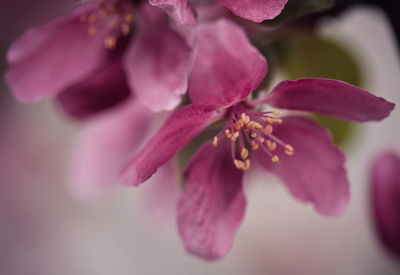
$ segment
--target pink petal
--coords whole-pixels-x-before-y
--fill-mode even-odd
[[[210,109],[214,109],[232,105],[246,98],[250,92],[259,86],[265,76],[267,69],[267,64],[265,58],[260,54],[256,48],[252,46],[242,29],[227,20],[220,20],[215,23],[201,25],[196,29],[195,38],[195,55],[190,80],[190,88],[189,92],[192,102],[197,105],[201,105]]]
[[[400,257],[400,160],[399,156],[392,152],[385,152],[374,159],[370,175],[371,193],[370,192],[373,216],[377,232],[382,243],[389,251],[398,257]]]
[[[71,188],[74,193],[80,197],[85,198],[91,198],[102,194],[117,183],[119,176],[119,172],[131,154],[135,152],[145,137],[152,117],[152,113],[137,103],[127,102],[122,106],[96,117],[95,119],[88,121],[80,136],[72,157],[70,177]]]
[[[179,109],[170,116],[165,123],[137,155],[133,157],[123,170],[122,177],[122,181],[124,184],[137,186],[151,177],[157,170],[161,166],[173,156],[191,140],[195,137],[207,126],[209,122],[218,117],[217,112],[207,112],[196,106],[190,105]]]
[[[80,119],[84,119],[94,114],[108,109],[120,103],[128,98],[130,94],[130,92],[121,63],[119,61],[108,64],[77,84],[69,87],[57,96],[57,104],[66,114],[74,118]]]
[[[328,215],[337,215],[342,213],[348,205],[349,199],[349,185],[344,165],[345,157],[341,150],[333,144],[330,133],[325,129],[308,119],[300,117],[284,117],[282,124],[274,126],[274,135],[294,148],[294,156],[288,156],[283,153],[283,148],[277,149],[280,160],[278,163],[272,163],[269,157],[259,149],[257,152],[257,157],[265,167],[282,179],[292,194],[301,201],[313,203],[315,207],[321,214]]]
[[[170,224],[175,220],[176,208],[180,191],[180,177],[176,161],[176,158],[172,158],[159,168],[156,174],[149,180],[148,191],[145,198],[148,206],[150,216],[155,219],[153,220],[161,225]]]
[[[22,101],[36,101],[56,94],[67,87],[86,77],[96,70],[103,64],[107,51],[104,46],[104,38],[109,29],[105,28],[98,29],[96,35],[90,36],[88,33],[88,24],[80,21],[80,16],[93,10],[93,6],[91,5],[79,8],[68,14],[40,26],[31,28],[22,35],[11,47],[6,58],[11,66],[6,76],[6,80],[11,87],[16,97]]]
[[[225,147],[221,143],[216,149],[208,142],[200,148],[190,162],[184,173],[184,192],[179,199],[178,210],[178,229],[187,251],[193,254],[208,260],[215,260],[220,259],[226,255],[231,248],[237,230],[243,218],[246,203],[242,187],[243,172],[235,168],[232,162],[229,146]]]
[[[149,0],[149,3],[154,6],[156,6],[164,10],[165,12],[179,23],[189,25],[195,25],[197,22],[197,15],[191,4],[189,0]]]
[[[272,19],[279,15],[287,2],[287,0],[221,0],[219,1],[228,8],[234,13],[239,16],[256,22],[261,22],[268,19]]]
[[[183,38],[167,27],[167,22],[161,20],[165,18],[148,18],[145,10],[141,19],[137,36],[127,54],[125,60],[125,65],[130,85],[140,101],[149,108],[154,111],[167,110],[171,110],[179,104],[181,100],[181,96],[186,92],[188,84],[188,73],[190,61],[190,49],[185,42]]]
[[[284,81],[277,85],[269,95],[263,102],[277,107],[286,109],[321,113],[337,117],[342,119],[362,122],[374,120],[381,120],[389,115],[395,105],[382,98],[373,95],[362,89],[338,80],[326,79],[307,78],[294,81]]]

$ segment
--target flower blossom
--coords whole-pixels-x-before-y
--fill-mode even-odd
[[[400,179],[400,157],[393,152],[385,152],[375,158],[372,164],[370,176],[370,193],[373,218],[375,223],[375,227],[382,244],[391,254],[397,257],[400,257]]]
[[[176,106],[187,89],[187,78],[190,62],[190,49],[183,38],[170,27],[167,16],[159,9],[145,3],[141,4],[127,0],[88,1],[71,12],[40,26],[29,28],[11,47],[7,56],[10,68],[5,78],[18,99],[25,102],[34,102],[42,99],[55,97],[58,104],[68,115],[77,118],[84,118],[118,104],[132,96],[153,111],[170,110]]]
[[[259,86],[267,71],[266,59],[248,42],[243,31],[227,21],[219,20],[215,26],[203,25],[197,28],[194,37],[198,38],[189,83],[189,96],[192,103],[175,111],[142,149],[129,162],[123,170],[122,179],[125,184],[137,186],[149,179],[158,169],[208,126],[214,123],[225,123],[219,134],[205,142],[192,157],[183,173],[184,190],[180,197],[177,210],[179,232],[187,251],[208,260],[221,259],[231,248],[235,234],[243,218],[246,203],[242,185],[243,173],[251,168],[253,162],[258,162],[268,171],[277,175],[287,187],[293,196],[302,201],[313,203],[317,211],[325,215],[339,215],[349,202],[349,185],[344,166],[345,156],[338,147],[334,145],[328,131],[308,118],[298,115],[280,115],[276,108],[297,111],[321,113],[355,122],[378,121],[389,115],[394,105],[359,88],[341,81],[326,79],[304,79],[280,82],[265,98],[254,100],[247,99],[250,93]]]
[[[272,19],[279,15],[287,2],[287,0],[219,0],[219,2],[235,14],[241,17],[258,23],[268,19]],[[191,5],[190,0],[149,0],[150,4],[161,8],[179,23],[193,25],[196,23],[196,12],[193,6]]]

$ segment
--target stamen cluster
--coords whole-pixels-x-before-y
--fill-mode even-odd
[[[212,143],[214,147],[218,146],[218,143],[220,136],[227,138],[231,141],[231,149],[233,162],[236,168],[245,171],[250,169],[249,150],[257,150],[260,148],[270,156],[273,163],[279,162],[279,156],[273,153],[276,149],[278,145],[282,146],[286,155],[292,156],[294,153],[294,148],[290,145],[285,143],[272,134],[274,129],[274,124],[278,124],[282,123],[282,119],[278,118],[280,111],[274,110],[271,112],[256,112],[249,110],[247,110],[240,113],[232,112],[230,122],[218,135],[214,137]],[[239,148],[240,154],[240,158],[237,157],[236,152],[236,148]]]
[[[80,18],[81,22],[89,24],[88,34],[92,36],[96,34],[100,23],[104,23],[115,32],[107,36],[104,40],[104,46],[109,49],[113,49],[117,43],[117,39],[120,34],[127,36],[130,34],[134,20],[134,14],[131,7],[122,4],[121,1],[116,1],[112,3],[106,3],[106,1],[100,1],[98,5],[98,9],[92,13],[86,14],[82,14]]]

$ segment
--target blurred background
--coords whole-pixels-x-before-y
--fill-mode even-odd
[[[28,105],[15,102],[3,79],[7,65],[5,59],[7,48],[28,26],[44,22],[74,5],[73,0],[38,0],[34,1],[14,0],[3,0],[0,15],[0,68],[2,77],[0,86],[0,275],[56,275],[163,274],[297,274],[353,275],[400,274],[400,264],[383,251],[375,237],[369,212],[368,191],[368,167],[370,158],[383,149],[391,148],[400,152],[400,111],[397,107],[389,118],[379,123],[370,123],[357,126],[342,147],[348,154],[347,166],[351,183],[352,198],[350,206],[343,216],[336,218],[321,217],[310,205],[303,205],[292,198],[275,177],[255,173],[246,175],[247,212],[231,252],[220,262],[208,263],[185,253],[176,229],[173,214],[161,220],[154,217],[147,201],[152,182],[137,188],[119,187],[98,200],[87,202],[76,199],[69,191],[66,180],[69,160],[79,127],[63,119],[50,102]],[[321,39],[338,42],[356,61],[362,87],[395,103],[400,103],[400,64],[396,41],[386,16],[381,10],[370,7],[352,7],[336,17],[321,20],[317,30]]]

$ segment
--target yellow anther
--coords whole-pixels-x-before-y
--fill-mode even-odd
[[[119,27],[119,21],[117,20],[112,20],[109,24],[111,28],[114,28],[115,29]]]
[[[279,157],[276,155],[274,155],[271,159],[272,162],[275,163],[279,162]]]
[[[134,16],[131,12],[129,15],[128,13],[125,17],[125,21],[128,23],[132,23],[134,19]]]
[[[214,147],[217,147],[218,143],[218,138],[216,135],[213,139],[212,144]]]
[[[244,165],[244,162],[240,160],[236,159],[234,159],[234,163],[235,167],[239,169],[243,169]]]
[[[252,138],[256,138],[257,137],[257,133],[253,132],[252,131],[251,136]]]
[[[271,125],[267,125],[263,132],[265,135],[268,135],[272,133],[273,131],[273,126]]]
[[[115,37],[109,36],[110,37],[106,37],[104,41],[104,43],[105,47],[109,49],[113,49],[115,47],[116,43],[117,42]]]
[[[270,140],[267,140],[267,146],[270,151],[274,151],[276,149],[277,145],[276,143]]]
[[[91,14],[88,18],[90,24],[96,24],[98,20],[98,18],[96,14]]]
[[[254,140],[250,140],[250,144],[252,148],[252,150],[257,150],[259,148],[259,144],[255,141]]]
[[[244,147],[241,151],[241,156],[243,160],[247,159],[248,155],[249,155],[249,151],[245,148]]]
[[[246,160],[245,161],[243,167],[243,171],[245,171],[249,170],[250,166],[250,160],[248,159]]]
[[[288,154],[286,155],[292,156],[294,153],[294,148],[290,145],[285,145],[285,154]]]
[[[240,124],[241,120],[238,121],[233,124],[233,127],[235,131],[239,131],[241,129],[241,125]]]
[[[247,122],[246,126],[248,127],[246,128],[252,128],[253,126],[254,121],[251,121]]]
[[[275,122],[274,121],[275,119],[270,117],[266,117],[266,119],[265,119],[267,123],[271,124]]]
[[[80,21],[83,22],[87,22],[88,18],[89,17],[85,14],[82,14],[80,17]]]
[[[94,36],[95,35],[97,30],[96,31],[96,27],[92,26],[88,29],[88,33],[90,36]]]
[[[277,110],[275,108],[273,111],[273,115],[276,116],[277,116],[281,113]]]
[[[128,35],[130,32],[130,28],[129,24],[124,23],[123,25],[122,23],[121,30],[124,35]]]
[[[262,137],[258,136],[257,139],[260,143],[262,143],[266,140]]]
[[[230,139],[232,138],[232,135],[229,129],[226,129],[225,132],[226,137]]]
[[[260,123],[256,122],[253,123],[253,128],[257,129],[255,130],[259,130],[263,129],[262,125]]]
[[[245,124],[246,124],[250,122],[250,117],[248,116],[244,113],[242,113],[241,116],[241,118]]]
[[[232,141],[236,141],[237,140],[239,136],[239,132],[235,132],[232,136],[231,140],[232,138]]]
[[[282,119],[274,119],[275,122],[280,124],[281,122],[282,124]]]

